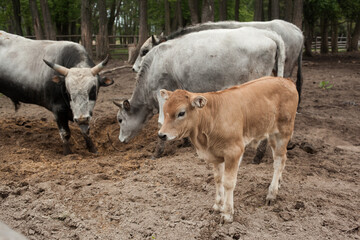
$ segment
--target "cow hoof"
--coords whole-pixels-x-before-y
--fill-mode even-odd
[[[232,223],[233,221],[233,215],[229,214],[222,213],[221,216],[221,224]]]
[[[269,206],[273,206],[275,202],[275,197],[269,197],[269,195],[266,199],[266,205]]]
[[[63,155],[65,155],[65,156],[73,153],[70,149],[69,151],[63,151]]]
[[[97,153],[97,149],[95,148],[91,148],[87,150],[89,150],[89,152],[93,153]]]
[[[262,159],[263,158],[260,158],[256,156],[255,156],[252,162],[254,164],[260,164]]]
[[[212,208],[214,211],[218,213],[223,211],[223,207],[220,205],[216,203],[215,203]]]

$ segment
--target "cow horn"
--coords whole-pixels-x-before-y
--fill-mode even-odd
[[[60,65],[49,62],[47,60],[43,59],[43,60],[49,67],[53,69],[59,73],[64,76],[67,76],[69,69]]]
[[[109,55],[107,55],[107,57],[100,63],[92,68],[91,67],[91,72],[93,75],[94,76],[98,74],[105,66],[107,63],[109,59]]]

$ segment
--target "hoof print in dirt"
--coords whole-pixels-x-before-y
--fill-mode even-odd
[[[300,144],[300,148],[304,151],[310,154],[315,154],[316,152],[316,151],[315,147],[310,144],[306,142],[304,142]]]

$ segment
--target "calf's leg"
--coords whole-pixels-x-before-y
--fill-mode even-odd
[[[276,134],[275,136],[271,136],[269,139],[270,145],[272,150],[274,162],[273,166],[274,168],[274,172],[273,176],[268,192],[266,199],[266,204],[269,205],[273,204],[276,198],[278,191],[279,187],[279,183],[282,177],[282,173],[285,167],[285,165],[287,158],[286,154],[287,152],[287,145],[290,139],[290,137],[286,137],[279,135],[281,134]]]
[[[214,163],[214,178],[216,189],[215,204],[213,205],[213,209],[216,211],[221,211],[223,210],[224,198],[224,191],[223,180],[225,163],[224,162],[222,163]]]
[[[223,211],[221,214],[221,222],[224,223],[229,223],[233,221],[234,208],[233,205],[233,193],[235,188],[238,170],[240,164],[243,156],[243,151],[242,149],[241,153],[236,156],[232,157],[225,157],[225,161],[224,182],[224,204]]]

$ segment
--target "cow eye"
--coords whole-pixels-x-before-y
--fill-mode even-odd
[[[144,56],[150,51],[148,50],[143,50],[142,52],[142,56]]]
[[[185,115],[185,111],[181,111],[183,112],[179,112],[177,117],[179,118],[184,116]]]
[[[121,123],[122,123],[122,119],[118,119],[118,122]]]
[[[89,94],[89,100],[95,101],[96,99],[96,86],[93,86],[90,91]]]

